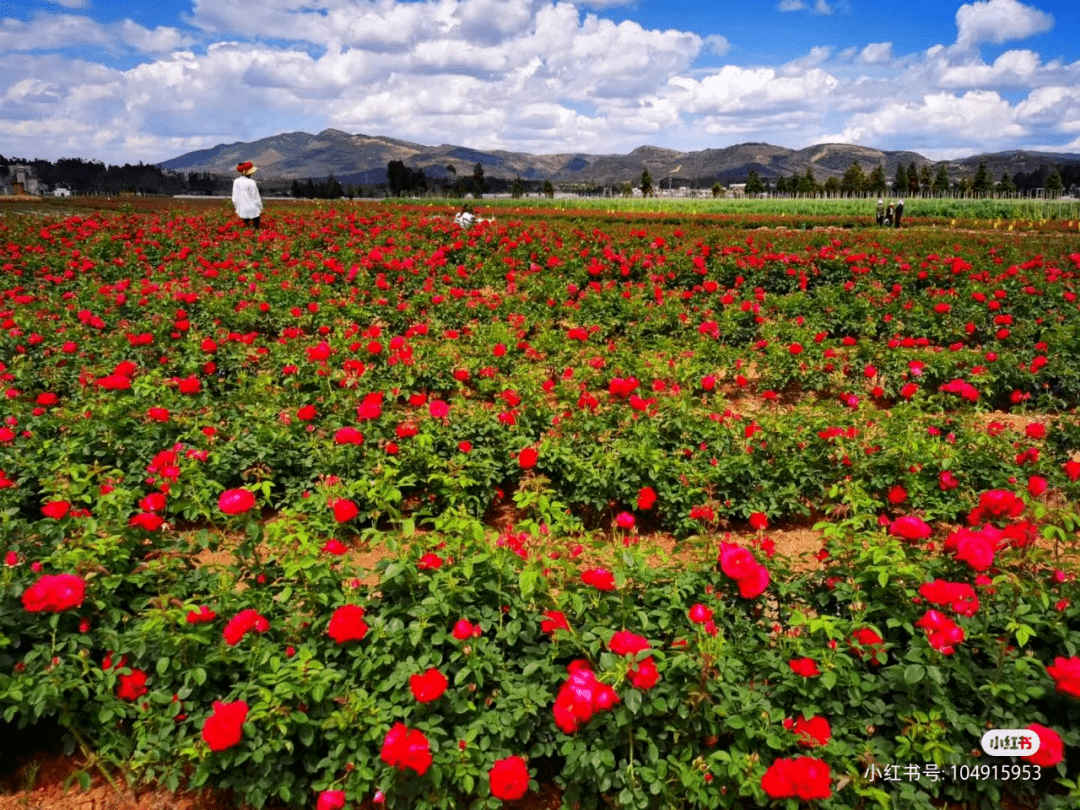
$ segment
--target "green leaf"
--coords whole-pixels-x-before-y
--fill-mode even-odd
[[[906,684],[913,685],[919,683],[925,678],[925,667],[920,664],[909,664],[904,671],[904,680]]]
[[[164,676],[169,668],[170,662],[169,658],[163,656],[157,660],[155,669],[159,676]]]

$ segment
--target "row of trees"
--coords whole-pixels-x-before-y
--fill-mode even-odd
[[[856,160],[845,172],[841,178],[830,177],[822,184],[818,184],[809,167],[805,174],[779,178],[772,189],[753,169],[748,175],[745,191],[751,195],[774,191],[779,194],[807,194],[846,195],[875,194],[883,196],[887,193],[897,196],[934,196],[955,193],[988,197],[998,193],[1009,195],[1019,192],[1028,193],[1042,188],[1048,196],[1058,196],[1067,188],[1080,182],[1080,166],[1069,165],[1059,168],[1044,167],[1029,173],[1018,173],[1012,176],[1005,173],[996,183],[984,164],[980,164],[974,177],[952,181],[944,164],[940,164],[934,173],[928,164],[918,168],[913,161],[908,168],[900,163],[890,187],[881,164],[866,174]]]

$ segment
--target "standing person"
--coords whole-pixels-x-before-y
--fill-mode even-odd
[[[245,226],[251,226],[256,230],[260,230],[260,223],[263,206],[258,188],[251,176],[257,170],[252,162],[248,161],[237,165],[236,169],[241,175],[233,181],[232,202],[238,215],[242,220]]]
[[[879,198],[876,209],[876,222],[878,226],[882,226],[884,223],[884,210],[885,208],[883,200]]]
[[[894,218],[894,224],[895,228],[899,229],[902,213],[903,213],[904,203],[903,199],[899,199],[896,204]]]
[[[885,213],[884,223],[883,224],[887,227],[891,227],[893,223],[894,213],[894,208],[891,202],[887,207]]]

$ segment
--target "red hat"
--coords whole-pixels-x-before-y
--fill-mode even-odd
[[[251,161],[246,161],[237,165],[236,170],[240,173],[246,175],[252,175],[257,169]]]

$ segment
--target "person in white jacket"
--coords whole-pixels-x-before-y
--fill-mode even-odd
[[[232,202],[237,213],[246,226],[252,226],[257,231],[260,227],[260,222],[263,206],[258,188],[251,176],[257,169],[252,162],[246,161],[237,165],[236,169],[241,175],[233,181]]]

